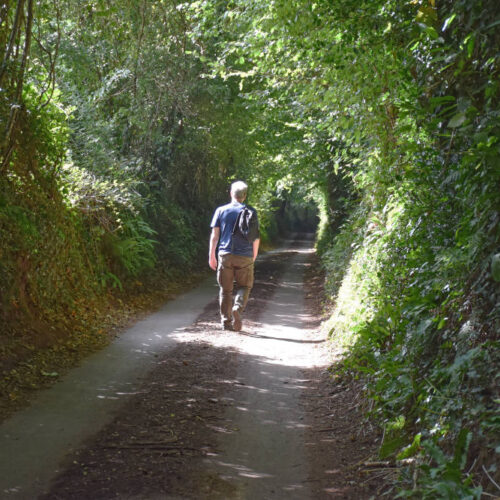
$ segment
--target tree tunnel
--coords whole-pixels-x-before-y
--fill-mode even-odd
[[[306,195],[299,189],[293,189],[281,195],[276,201],[277,209],[275,213],[277,229],[280,237],[288,237],[299,234],[314,240],[320,222],[319,209],[316,202],[313,198]]]

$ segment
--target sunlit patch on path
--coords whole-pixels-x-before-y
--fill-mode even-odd
[[[275,293],[265,304],[265,309],[256,322],[245,321],[242,332],[214,338],[215,343],[229,345],[242,353],[236,378],[233,382],[232,400],[226,411],[225,431],[220,433],[220,452],[206,459],[207,467],[225,481],[235,487],[234,498],[312,498],[308,486],[308,468],[304,438],[305,421],[303,411],[299,403],[301,394],[305,387],[302,369],[326,363],[320,354],[319,348],[324,341],[306,327],[311,319],[306,312],[304,305],[303,275],[311,250],[308,246],[295,251]],[[177,333],[178,341],[192,341],[192,335],[187,331]]]
[[[318,440],[307,436],[314,430],[301,402],[311,385],[313,368],[328,365],[324,339],[317,334],[318,316],[309,316],[303,284],[303,276],[311,258],[309,242],[290,251],[273,252],[258,265],[258,280],[240,332],[229,332],[218,329],[217,287],[213,278],[198,290],[178,299],[124,333],[113,345],[90,358],[50,391],[43,393],[34,406],[1,427],[0,438],[4,453],[0,466],[3,476],[1,490],[6,498],[35,498],[44,491],[50,491],[43,499],[76,498],[75,491],[84,498],[109,498],[109,494],[129,499],[170,498],[244,499],[263,498],[319,498],[312,492],[318,477],[311,479],[311,451],[316,452]],[[334,485],[326,478],[325,492]],[[328,437],[322,433],[317,435],[322,440]]]

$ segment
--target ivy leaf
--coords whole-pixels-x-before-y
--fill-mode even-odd
[[[453,128],[457,128],[461,126],[465,121],[467,116],[463,113],[456,113],[450,120],[448,124],[448,127]]]

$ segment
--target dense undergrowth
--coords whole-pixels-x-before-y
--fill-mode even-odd
[[[385,431],[380,456],[396,462],[401,473],[393,495],[418,498],[477,498],[498,495],[499,416],[500,248],[500,83],[500,8],[496,0],[451,1],[341,0],[274,0],[118,1],[92,0],[77,2],[18,0],[0,5],[2,61],[0,68],[0,128],[5,131],[0,147],[0,320],[2,327],[0,342],[4,374],[17,381],[22,365],[38,372],[44,368],[33,361],[41,350],[76,336],[75,350],[99,341],[99,325],[107,307],[131,290],[160,287],[204,264],[210,216],[214,206],[226,200],[228,181],[241,176],[251,184],[251,201],[260,211],[263,238],[272,239],[285,225],[302,231],[312,220],[310,205],[316,205],[321,220],[317,243],[327,274],[327,289],[334,309],[326,328],[347,346],[345,371],[363,378],[373,404],[371,414]]]
[[[353,179],[361,198],[333,240],[323,239],[320,245],[328,277],[329,294],[335,305],[327,325],[333,337],[340,339],[348,346],[345,369],[354,375],[365,377],[368,395],[374,402],[372,414],[385,430],[379,456],[397,460],[401,468],[399,497],[423,498],[480,498],[498,494],[499,380],[500,285],[496,269],[500,244],[500,197],[498,57],[498,7],[489,2],[455,3],[420,9],[421,23],[412,41],[408,40],[406,61],[400,60],[402,67],[416,76],[412,86],[387,90],[384,106],[397,106],[387,138],[387,129],[379,133],[380,144],[364,142],[363,162],[373,162],[373,153],[380,155],[378,176],[363,166]],[[379,148],[385,143],[393,149],[385,152]]]

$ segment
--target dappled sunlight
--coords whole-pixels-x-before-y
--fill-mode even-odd
[[[297,367],[278,365],[270,362],[267,358],[241,352],[239,362],[240,370],[236,379],[220,381],[221,383],[233,385],[231,404],[226,408],[225,425],[213,426],[219,435],[219,452],[209,454],[205,460],[206,464],[217,476],[235,486],[239,493],[235,498],[265,498],[267,493],[273,491],[280,499],[280,494],[306,492],[305,477],[302,461],[302,433],[307,428],[298,401],[307,381]]]
[[[159,427],[145,444],[141,428],[133,447],[124,426],[114,462],[105,471],[93,456],[85,470],[76,456],[73,479],[82,489],[61,481],[59,498],[212,498],[288,498],[359,497],[367,480],[351,481],[353,439],[324,447],[340,458],[331,483],[306,483],[300,441],[304,427],[296,396],[313,391],[303,377],[307,371],[324,389],[328,408],[308,402],[318,419],[331,420],[333,407],[342,399],[344,413],[335,420],[354,426],[351,416],[358,408],[385,431],[377,453],[396,470],[377,470],[374,483],[399,475],[385,491],[376,484],[367,497],[492,498],[500,493],[498,394],[500,311],[499,155],[500,151],[500,0],[227,1],[5,0],[0,6],[0,114],[3,132],[0,149],[0,419],[0,497],[40,498],[68,450],[77,449],[115,417],[128,400],[142,400],[141,387],[156,394],[135,415]],[[238,490],[191,475],[209,495],[171,494],[169,488],[187,474],[169,467],[176,456],[185,466],[206,444],[189,446],[176,432],[204,419],[224,438],[216,466],[239,479]],[[239,290],[232,331],[219,330],[216,275],[222,283],[221,297],[228,303],[233,270],[239,285],[249,284],[253,257],[259,257],[255,267],[256,284],[245,312],[249,289]],[[350,389],[366,401],[328,394],[328,385],[347,387],[349,377],[357,381]],[[245,258],[242,266],[225,265],[224,252]],[[248,220],[239,204],[227,209],[228,193],[233,202],[247,203],[253,214]],[[222,310],[223,328],[231,330],[231,307]],[[199,283],[219,265],[219,270],[191,294],[183,293]],[[178,444],[165,440],[165,421]],[[100,487],[89,477],[97,470],[102,474]],[[250,227],[235,237],[243,217]],[[148,386],[154,372],[167,374]],[[120,455],[133,458],[127,471]],[[138,443],[147,459],[137,460]],[[334,357],[342,362],[325,370]]]
[[[231,394],[235,401],[226,408],[226,425],[220,433],[220,452],[205,459],[207,466],[222,478],[238,488],[237,498],[267,498],[271,491],[278,498],[289,495],[295,498],[308,498],[307,473],[303,452],[304,446],[304,433],[310,426],[305,422],[303,412],[299,405],[300,396],[307,387],[308,379],[304,378],[302,369],[327,365],[320,355],[318,347],[325,342],[325,338],[318,338],[318,333],[307,326],[311,319],[305,312],[302,274],[305,267],[304,260],[309,252],[310,248],[295,252],[288,270],[272,298],[265,303],[265,309],[259,317],[258,323],[251,321],[244,322],[242,332],[229,332],[204,339],[218,348],[231,348],[239,353],[238,376],[233,380],[223,382],[233,384]],[[176,340],[180,342],[193,341],[193,336],[186,331],[176,333]]]
[[[265,498],[264,492],[274,491],[293,496],[306,491],[304,484],[307,473],[303,466],[303,434],[307,427],[298,402],[307,382],[300,370],[326,364],[319,351],[325,339],[309,326],[315,322],[305,311],[302,277],[311,248],[289,250],[290,265],[271,298],[251,297],[253,308],[262,307],[261,314],[244,316],[242,332],[221,331],[216,322],[192,323],[207,302],[207,297],[212,298],[214,306],[218,288],[213,280],[205,282],[199,289],[179,298],[130,328],[106,349],[87,359],[84,365],[55,387],[51,397],[58,400],[58,409],[64,422],[71,419],[65,414],[69,408],[81,414],[72,429],[59,430],[58,422],[49,415],[42,424],[46,433],[44,439],[37,435],[37,446],[41,453],[49,450],[52,467],[57,463],[59,450],[65,450],[68,443],[90,435],[111,418],[111,411],[132,397],[141,396],[141,377],[154,367],[169,362],[163,354],[179,345],[206,345],[206,348],[238,353],[238,374],[217,381],[226,395],[222,398],[198,379],[186,387],[166,381],[160,384],[162,393],[190,411],[199,401],[224,407],[225,418],[211,421],[209,416],[204,425],[219,437],[220,446],[205,455],[208,466],[220,477],[231,482],[237,489],[246,492],[242,498]],[[28,419],[38,422],[43,410],[35,406]],[[27,447],[27,438],[18,443],[11,439],[8,444],[11,448]],[[174,362],[189,370],[190,360],[179,359]],[[56,449],[54,436],[62,444]],[[88,421],[83,429],[80,420]],[[22,481],[13,478],[14,486]],[[47,478],[52,473],[47,469]]]
[[[326,361],[318,359],[317,352],[317,345],[326,342],[326,337],[319,337],[315,331],[310,331],[302,326],[311,319],[308,315],[290,312],[297,306],[292,302],[271,301],[269,305],[273,313],[264,317],[262,322],[257,325],[246,326],[245,321],[241,332],[230,332],[223,336],[218,335],[208,339],[211,344],[218,347],[224,346],[233,348],[243,353],[259,356],[263,362],[306,368],[319,365],[326,366]],[[179,342],[193,342],[193,333],[184,329],[173,332],[172,336]]]
[[[255,479],[271,477],[271,475],[266,473],[258,472],[246,467],[239,464],[229,463],[222,461],[217,461],[217,464],[237,472],[241,476]]]
[[[313,330],[308,330],[308,323],[313,319],[304,311],[303,271],[307,264],[308,257],[314,250],[310,246],[289,251],[294,253],[289,271],[280,284],[272,298],[265,303],[265,310],[259,319],[259,324],[243,320],[243,328],[241,332],[230,332],[226,335],[213,336],[209,341],[216,346],[225,346],[233,348],[243,353],[258,356],[267,363],[304,368],[320,365],[325,365],[325,361],[318,360],[316,355],[317,351],[316,346],[326,341],[326,336],[318,338],[318,334]],[[171,335],[179,342],[189,342],[193,340],[193,334],[189,330],[179,329]]]

